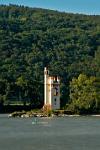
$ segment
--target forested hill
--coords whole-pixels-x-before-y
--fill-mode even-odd
[[[80,74],[84,74],[88,76],[88,77],[93,76],[98,77],[100,74],[100,16],[91,16],[78,14],[64,13],[48,10],[42,9],[30,8],[22,6],[14,6],[16,5],[5,6],[1,5],[0,8],[0,101],[8,102],[20,101],[29,102],[35,105],[43,105],[43,70],[45,66],[48,66],[51,74],[60,76],[61,80],[61,105],[63,106],[69,99],[69,83],[74,77],[78,77]]]

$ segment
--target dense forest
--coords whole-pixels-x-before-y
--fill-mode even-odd
[[[0,8],[0,105],[18,104],[23,103],[24,105],[28,104],[34,107],[42,107],[44,98],[43,97],[43,86],[44,81],[43,72],[45,66],[49,68],[51,75],[58,75],[61,80],[61,108],[63,108],[75,111],[80,111],[84,110],[93,112],[100,111],[100,51],[100,16],[96,15],[92,16],[79,14],[74,14],[49,10],[42,9],[30,8],[22,6],[11,5],[7,6],[1,5]]]

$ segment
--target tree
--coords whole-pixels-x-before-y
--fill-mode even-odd
[[[99,107],[100,107],[98,104],[99,97],[98,96],[98,92],[97,88],[99,87],[96,86],[98,82],[96,84],[96,77],[87,77],[86,75],[82,74],[80,74],[78,78],[79,79],[73,78],[72,81],[70,83],[70,105],[68,106],[73,106],[74,111],[73,109],[73,111],[80,112],[84,113],[85,111],[87,112],[91,112],[95,111],[95,107],[97,109]],[[99,83],[100,85],[100,82]]]
[[[17,78],[16,84],[19,88],[19,100],[23,101],[24,104],[26,104],[26,100],[28,93],[27,88],[28,90],[27,85],[28,81],[22,76],[20,76],[19,78],[18,76],[18,80]]]
[[[100,77],[100,46],[99,46],[97,51],[95,53],[94,63],[95,63],[96,76]]]

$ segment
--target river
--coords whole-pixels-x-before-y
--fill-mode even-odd
[[[67,117],[41,118],[37,118],[36,120],[33,118],[8,118],[7,115],[0,115],[0,150],[100,150],[100,117],[87,117]]]

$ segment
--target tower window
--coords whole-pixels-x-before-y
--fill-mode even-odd
[[[54,89],[54,95],[57,96],[58,94],[58,88],[56,86]]]
[[[54,104],[56,105],[56,97],[54,100]]]

